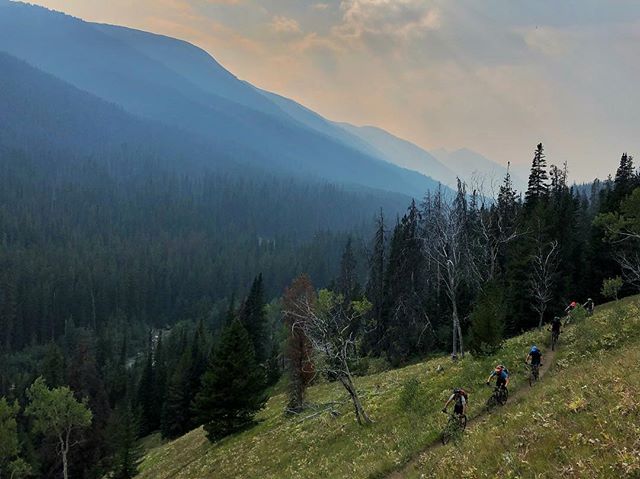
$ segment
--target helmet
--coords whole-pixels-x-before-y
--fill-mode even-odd
[[[593,301],[592,298],[587,298],[589,299],[586,301],[591,302]]]
[[[538,349],[536,345],[533,345],[531,348],[530,352],[533,352],[531,353],[538,351]]]
[[[501,372],[504,368],[504,366],[500,364],[495,367],[495,371]]]
[[[453,390],[453,394],[459,394],[461,391],[461,389],[459,388],[454,388]]]

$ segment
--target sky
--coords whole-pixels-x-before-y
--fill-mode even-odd
[[[529,167],[536,143],[544,142],[549,162],[560,165],[567,160],[572,180],[584,181],[614,173],[621,153],[640,154],[640,0],[631,0],[147,0],[31,0],[35,3],[88,20],[122,25],[181,38],[202,47],[235,75],[257,86],[287,96],[333,120],[380,127],[428,149],[468,147],[504,165],[508,161],[520,168]]]

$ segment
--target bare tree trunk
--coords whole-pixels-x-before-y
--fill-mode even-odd
[[[541,330],[543,325],[544,310],[540,310],[542,311],[539,311],[539,319],[538,330]]]
[[[463,359],[464,357],[464,351],[463,338],[459,319],[457,319],[456,324],[457,322],[457,327],[459,343],[460,354]]]
[[[457,319],[455,309],[452,315],[452,359],[456,360],[457,356],[457,332],[456,323]]]
[[[68,469],[67,452],[65,451],[64,450],[62,454],[63,466],[63,477],[64,479],[68,479]]]
[[[348,392],[352,400],[354,406],[354,410],[357,420],[359,424],[369,424],[373,422],[368,415],[364,409],[351,378],[349,374],[340,374],[340,380],[343,385]]]
[[[67,430],[66,435],[66,439],[61,435],[59,436],[60,446],[60,451],[62,459],[63,469],[63,478],[68,479],[68,462],[69,440],[70,432],[71,431]]]

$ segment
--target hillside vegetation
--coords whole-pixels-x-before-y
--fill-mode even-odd
[[[569,477],[598,477],[598,471],[632,475],[640,465],[638,434],[638,409],[633,400],[633,387],[640,374],[636,368],[640,350],[640,306],[636,297],[598,308],[593,316],[568,327],[561,337],[559,353],[550,373],[533,390],[492,414],[484,415],[483,406],[491,390],[481,385],[494,364],[500,361],[508,366],[512,374],[511,391],[527,386],[523,358],[532,342],[547,346],[548,332],[532,331],[506,341],[499,353],[487,358],[468,357],[454,364],[445,356],[404,368],[359,378],[358,385],[365,399],[365,405],[376,423],[368,427],[358,426],[339,384],[321,384],[310,389],[309,400],[315,406],[299,417],[284,417],[285,395],[273,396],[260,416],[256,427],[214,444],[208,442],[200,428],[177,440],[150,450],[141,465],[140,478],[303,478],[382,477],[409,464],[406,470],[407,477],[441,477],[455,470],[464,477],[519,477],[550,472],[550,468]],[[470,417],[482,416],[471,423],[468,434],[459,445],[428,451],[416,461],[411,460],[437,440],[446,418],[439,411],[453,386],[464,386],[471,394]],[[340,414],[320,413],[324,407]]]

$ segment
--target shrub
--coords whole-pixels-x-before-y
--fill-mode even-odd
[[[602,296],[618,301],[618,295],[623,285],[623,280],[619,275],[614,278],[609,278],[604,280],[601,292]]]
[[[398,401],[400,409],[405,412],[416,413],[424,412],[426,409],[423,404],[423,400],[425,396],[424,388],[421,382],[415,377],[410,377],[403,382],[399,396]]]
[[[502,343],[504,333],[506,313],[504,302],[503,290],[500,286],[494,283],[486,285],[471,315],[470,349],[475,353],[479,355],[489,355],[495,353]]]

